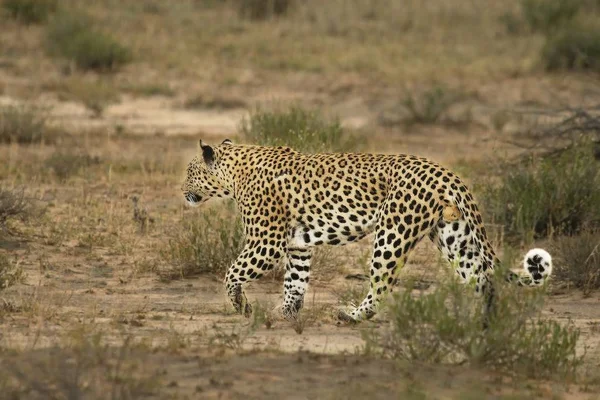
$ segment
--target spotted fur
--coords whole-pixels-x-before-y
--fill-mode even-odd
[[[213,197],[233,198],[237,203],[245,229],[246,245],[226,274],[225,281],[227,293],[237,311],[248,316],[252,312],[243,291],[243,285],[258,279],[280,262],[285,261],[283,315],[294,320],[301,308],[310,277],[310,262],[313,247],[321,245],[344,245],[357,241],[374,232],[374,244],[370,267],[370,290],[360,305],[348,312],[340,311],[339,318],[348,321],[359,321],[373,316],[386,293],[390,292],[410,252],[424,236],[429,236],[447,260],[456,267],[457,275],[464,281],[475,280],[475,291],[486,295],[491,305],[493,294],[491,271],[498,262],[488,239],[477,205],[463,181],[452,172],[434,162],[410,155],[355,154],[351,153],[305,154],[286,147],[270,147],[234,145],[228,140],[217,146],[201,144],[201,153],[190,162],[182,189],[189,204],[196,206]],[[544,250],[534,249],[524,258],[525,274],[519,275],[513,273],[507,278],[521,285],[534,286],[542,284],[551,272],[551,257]]]

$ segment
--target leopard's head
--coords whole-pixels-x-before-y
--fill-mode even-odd
[[[232,187],[227,181],[227,177],[221,167],[221,158],[225,149],[233,143],[227,139],[218,146],[210,146],[200,141],[199,154],[188,163],[186,178],[181,188],[184,196],[188,204],[192,206],[197,206],[214,197],[230,197],[232,193]]]

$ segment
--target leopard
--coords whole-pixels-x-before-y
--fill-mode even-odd
[[[252,306],[245,295],[244,287],[280,265],[284,265],[283,302],[280,308],[284,318],[291,321],[297,320],[309,285],[313,251],[318,246],[351,244],[371,235],[373,243],[368,275],[369,289],[361,303],[350,308],[337,310],[337,318],[342,322],[355,323],[372,318],[379,311],[384,299],[397,284],[399,272],[406,263],[410,253],[423,238],[428,237],[454,269],[459,280],[472,285],[479,296],[484,296],[487,315],[492,313],[494,301],[493,271],[500,263],[488,237],[477,203],[463,180],[450,170],[426,158],[405,154],[345,153],[306,153],[283,146],[266,146],[234,143],[227,139],[218,145],[209,145],[200,140],[197,155],[189,162],[181,189],[186,202],[194,208],[213,198],[230,198],[235,202],[244,228],[245,242],[242,250],[225,274],[225,291],[237,313],[249,317],[252,313]],[[534,247],[523,258],[523,271],[518,273],[508,270],[506,279],[520,286],[542,286],[552,274],[552,258],[546,250]]]

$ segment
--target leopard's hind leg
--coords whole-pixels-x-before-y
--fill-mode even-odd
[[[396,282],[398,272],[404,265],[410,252],[431,229],[439,218],[442,206],[436,206],[434,211],[422,205],[417,206],[413,203],[403,201],[404,197],[402,192],[398,191],[390,194],[381,207],[378,215],[375,233],[374,246],[370,269],[370,288],[367,295],[360,305],[349,312],[340,311],[338,315],[339,319],[346,322],[357,322],[374,316],[384,296],[391,291]]]
[[[455,267],[456,272],[461,281],[465,283],[474,282],[476,293],[485,295],[485,306],[484,310],[486,322],[483,324],[487,326],[487,320],[493,311],[494,297],[494,289],[491,277],[494,265],[497,261],[486,235],[485,228],[481,227],[477,228],[474,224],[460,216],[454,220],[441,219],[430,233],[430,238],[438,248],[446,260]]]

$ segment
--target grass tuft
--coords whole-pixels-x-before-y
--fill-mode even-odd
[[[252,113],[249,118],[243,120],[240,128],[242,136],[253,144],[268,146],[290,146],[296,150],[309,153],[351,151],[356,150],[361,147],[362,143],[357,137],[351,136],[345,133],[338,119],[326,120],[318,111],[305,109],[298,106],[293,106],[286,110],[267,111],[257,110]]]
[[[532,159],[516,164],[505,164],[497,181],[487,183],[477,189],[481,194],[484,209],[494,221],[505,226],[509,237],[523,238],[527,241],[555,234],[574,234],[587,226],[593,226],[600,222],[600,172],[591,147],[586,145],[580,145],[553,156],[542,159]]]
[[[46,22],[50,16],[52,14],[57,10],[58,0],[4,0],[1,4],[2,7],[10,17],[24,24],[36,24]]]
[[[22,268],[18,261],[14,261],[10,259],[6,254],[0,253],[0,290],[2,290],[21,282],[24,280],[25,276]]]
[[[59,99],[67,101],[74,101],[82,103],[85,107],[91,111],[95,117],[100,117],[103,113],[107,106],[113,103],[117,103],[120,99],[120,94],[116,87],[109,82],[101,79],[95,80],[84,79],[79,77],[74,76],[67,79],[63,79],[55,85],[48,86],[48,89],[56,91]]]
[[[596,24],[573,24],[560,30],[555,34],[549,37],[545,45],[542,50],[542,58],[545,68],[550,71],[555,70],[581,70],[600,71],[600,27]]]
[[[0,143],[8,143],[15,142],[21,144],[27,144],[38,143],[42,141],[51,141],[53,138],[46,124],[46,114],[37,108],[28,106],[1,105],[0,108]]]
[[[483,331],[483,299],[475,294],[474,290],[450,278],[430,293],[413,296],[410,284],[407,290],[394,296],[394,300],[389,306],[390,328],[383,333],[374,331],[367,335],[367,350],[385,357],[430,363],[467,364],[484,367],[507,373],[535,378],[558,377],[574,377],[583,357],[576,354],[576,347],[579,337],[579,331],[569,326],[562,326],[557,321],[537,319],[544,297],[544,290],[528,290],[505,283],[495,285],[497,297],[494,317],[490,319],[488,329]],[[504,282],[498,274],[497,283]]]
[[[581,0],[521,0],[521,8],[525,22],[530,29],[534,32],[548,33],[557,29],[569,23],[579,12],[583,3]]]
[[[113,71],[131,61],[132,57],[131,51],[112,37],[94,28],[92,19],[81,14],[63,12],[57,15],[48,26],[46,46],[48,51],[51,55],[59,56],[71,61],[79,68],[83,70],[108,71]]]
[[[458,101],[460,96],[441,86],[434,86],[419,94],[407,92],[402,103],[408,112],[407,124],[434,124],[440,122],[442,118],[446,116],[449,108]]]
[[[121,345],[111,347],[101,333],[90,332],[74,332],[68,336],[66,345],[28,351],[23,353],[6,354],[5,360],[13,367],[4,370],[0,377],[0,388],[7,398],[60,399],[126,399],[154,397],[161,386],[165,385],[162,381],[163,375],[150,359],[148,347],[135,343],[130,337],[126,337]]]
[[[592,291],[600,288],[600,231],[585,231],[578,235],[570,237],[559,237],[554,240],[551,245],[552,253],[555,258],[555,270],[553,279],[571,284],[580,289],[582,289],[585,295],[589,295]]]
[[[202,210],[198,215],[186,220],[181,231],[175,235],[161,252],[162,258],[174,267],[165,268],[158,271],[162,279],[169,280],[188,277],[205,273],[213,274],[222,277],[241,251],[244,244],[244,232],[240,219],[236,218],[233,205],[224,215],[217,214],[209,209]]]
[[[85,153],[76,153],[60,151],[52,154],[44,163],[44,167],[52,171],[54,175],[59,181],[64,182],[70,177],[78,174],[84,169],[101,163],[100,159]]]
[[[27,221],[33,214],[34,207],[30,201],[25,195],[23,190],[11,190],[0,187],[0,232],[2,231],[6,232],[10,230],[8,225],[10,221],[14,220]]]

